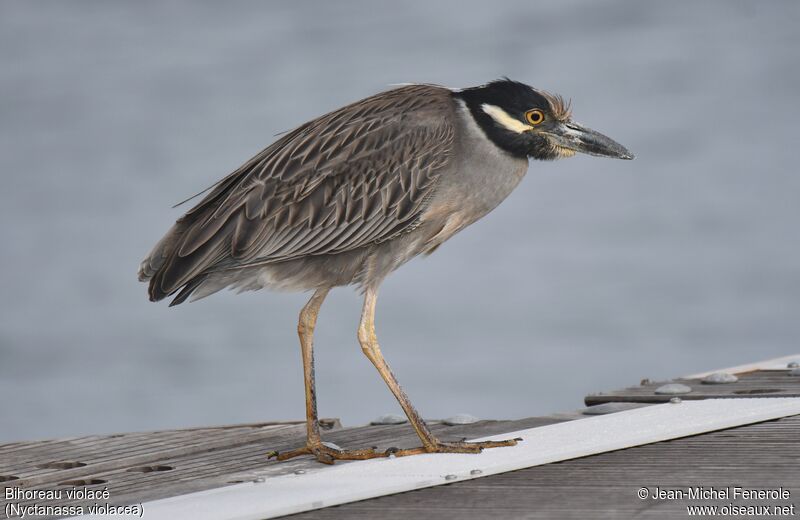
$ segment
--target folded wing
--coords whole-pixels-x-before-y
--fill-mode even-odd
[[[404,87],[377,95],[318,118],[284,136],[220,182],[200,203],[181,217],[140,266],[139,278],[150,281],[150,300],[159,300],[184,288],[175,300],[183,301],[211,271],[294,259],[310,255],[335,254],[388,240],[414,228],[435,188],[439,171],[450,159],[453,137],[450,121],[451,102],[444,89],[421,85]]]

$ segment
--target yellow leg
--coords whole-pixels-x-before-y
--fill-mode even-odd
[[[316,291],[301,311],[298,322],[298,334],[300,342],[304,376],[307,431],[307,438],[310,443],[319,444],[321,439],[317,411],[315,380],[315,371],[313,351],[313,336],[320,308],[330,289],[321,289]]]
[[[365,299],[358,331],[358,338],[364,353],[376,368],[385,382],[396,398],[422,442],[422,447],[402,450],[391,450],[396,456],[403,456],[429,452],[446,453],[478,453],[484,448],[511,446],[517,444],[517,439],[471,443],[465,442],[441,442],[433,435],[399,384],[382,354],[375,333],[374,318],[377,299],[377,288],[368,288],[365,295]]]
[[[320,462],[331,464],[337,459],[348,460],[355,460],[386,456],[385,453],[376,452],[372,449],[354,450],[337,450],[322,444],[317,411],[313,349],[313,336],[320,308],[330,289],[318,289],[303,308],[300,314],[298,324],[298,332],[301,348],[304,374],[306,409],[307,435],[306,445],[301,448],[282,453],[272,452],[268,455],[275,457],[279,460],[286,460],[301,455],[314,455]]]
[[[470,443],[466,442],[441,442],[431,432],[402,389],[382,355],[375,332],[374,318],[377,295],[377,289],[367,289],[358,332],[358,337],[363,351],[376,368],[387,385],[397,399],[422,442],[422,447],[407,449],[391,449],[384,452],[378,452],[373,449],[339,450],[322,444],[317,413],[313,351],[313,335],[320,308],[329,290],[321,289],[315,292],[300,314],[298,328],[304,371],[307,425],[307,440],[305,446],[288,452],[271,452],[269,455],[283,461],[301,455],[314,455],[318,461],[331,465],[337,460],[361,460],[391,455],[404,456],[425,453],[478,453],[484,448],[511,446],[515,445],[518,439]]]

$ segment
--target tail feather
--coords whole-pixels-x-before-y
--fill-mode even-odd
[[[170,307],[178,305],[182,303],[188,299],[192,294],[206,279],[207,275],[202,275],[196,277],[183,286],[173,300],[169,304]]]
[[[167,296],[168,292],[162,290],[158,281],[162,276],[165,265],[173,254],[176,242],[179,242],[183,232],[180,228],[180,224],[176,223],[170,231],[158,242],[150,253],[141,262],[138,269],[138,280],[142,282],[149,282],[148,292],[150,301],[159,301]]]
[[[205,244],[194,252],[186,256],[179,256],[178,251],[181,246],[182,241],[178,240],[171,243],[166,251],[166,257],[149,281],[149,293],[151,301],[158,301],[177,292],[182,291],[172,305],[180,303],[208,276],[208,272],[221,260],[225,258],[229,250],[224,240],[211,241]]]
[[[139,281],[149,282],[148,291],[150,301],[159,301],[179,291],[181,292],[170,305],[176,305],[183,302],[202,282],[208,274],[204,272],[224,257],[226,248],[223,241],[210,241],[192,253],[186,256],[181,256],[177,253],[183,243],[186,232],[186,226],[184,222],[178,221],[173,227],[156,245],[149,255],[141,262],[138,272]]]
[[[259,155],[211,187],[210,192],[196,205],[180,218],[140,264],[138,272],[139,281],[149,282],[148,294],[151,301],[158,301],[179,292],[170,305],[178,305],[187,299],[202,283],[208,275],[207,271],[228,254],[229,245],[228,230],[225,226],[227,219],[222,219],[222,224],[213,225],[213,232],[203,236],[187,255],[181,257],[180,250],[185,244],[190,233],[198,234],[197,227],[203,230],[216,209],[223,204],[231,190],[237,185],[259,159]]]

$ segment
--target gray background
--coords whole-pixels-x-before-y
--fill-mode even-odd
[[[379,339],[397,375],[427,418],[466,412],[482,417],[516,417],[576,408],[585,393],[800,351],[800,279],[798,231],[800,183],[797,166],[800,76],[800,2],[509,2],[165,2],[0,2],[0,262],[0,439],[6,440],[303,417],[303,389],[294,321],[306,295],[270,293],[224,294],[173,309],[150,303],[135,276],[138,262],[181,212],[169,206],[216,181],[273,140],[274,134],[395,83],[418,81],[465,87],[506,75],[572,98],[576,119],[617,139],[639,155],[632,163],[583,156],[553,163],[534,163],[521,187],[496,211],[449,242],[428,259],[414,260],[385,283],[378,309]],[[351,289],[338,289],[323,308],[317,338],[320,411],[352,425],[398,409],[354,338],[361,301]]]

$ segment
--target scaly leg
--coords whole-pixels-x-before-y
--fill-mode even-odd
[[[301,311],[298,324],[298,333],[300,341],[303,364],[306,403],[307,439],[305,447],[285,452],[270,452],[270,457],[274,456],[279,460],[286,460],[301,455],[314,455],[320,462],[331,464],[337,459],[348,460],[358,460],[385,456],[388,454],[370,449],[356,450],[337,450],[322,443],[317,412],[315,382],[313,350],[313,335],[319,311],[322,304],[329,291],[326,287],[316,291]]]
[[[365,299],[358,331],[358,336],[363,352],[375,366],[383,379],[398,401],[408,418],[412,426],[422,441],[422,447],[417,448],[389,451],[397,456],[403,456],[424,453],[478,453],[484,448],[490,448],[516,445],[518,439],[499,441],[473,442],[441,442],[433,435],[401,387],[382,355],[375,332],[374,317],[377,298],[377,288],[368,288],[365,295]]]

